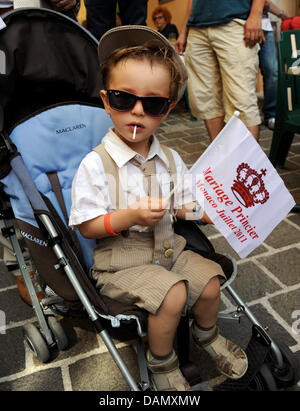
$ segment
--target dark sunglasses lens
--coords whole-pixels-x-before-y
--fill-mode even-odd
[[[132,109],[136,103],[138,99],[135,95],[126,92],[115,90],[108,90],[109,103],[112,108],[118,111],[128,111]],[[139,98],[142,102],[144,110],[147,114],[154,116],[161,116],[167,113],[170,105],[170,100],[163,98],[162,97],[150,97],[145,97]]]
[[[109,95],[109,103],[112,108],[119,111],[127,111],[131,109],[134,105],[136,100],[134,96],[128,93],[119,91],[111,91],[113,92],[109,92],[108,97]]]
[[[143,100],[143,105],[145,112],[153,116],[160,116],[166,114],[169,108],[170,104],[168,100],[163,98],[157,97],[148,97]]]

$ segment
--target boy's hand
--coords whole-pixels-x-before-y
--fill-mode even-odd
[[[153,226],[159,222],[163,217],[165,213],[168,206],[168,202],[161,198],[156,198],[147,196],[142,198],[130,206],[129,209],[135,212],[134,217],[135,225],[148,226]]]

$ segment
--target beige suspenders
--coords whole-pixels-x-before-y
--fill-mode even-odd
[[[167,211],[163,218],[159,223],[155,225],[153,230],[154,234],[154,242],[153,263],[162,265],[169,269],[173,263],[174,249],[174,234],[169,211]],[[108,178],[108,182],[109,190],[113,204],[115,204],[117,209],[119,209],[124,199],[123,193],[119,183],[119,170],[117,165],[105,149],[103,144],[99,144],[94,150],[101,157],[106,175]],[[173,186],[177,183],[173,179],[176,178],[176,166],[170,149],[165,146],[161,146],[169,162],[169,168],[168,170],[171,174]],[[142,166],[141,168],[146,178],[151,176],[145,172],[147,167]],[[154,166],[155,171],[154,159],[147,161],[146,163],[152,163],[150,168]],[[156,182],[158,186],[157,179]]]
[[[119,169],[117,165],[112,158],[105,149],[104,145],[105,144],[101,143],[93,149],[101,158],[106,176],[108,176],[108,182],[109,190],[113,204],[115,204],[118,210],[122,204],[125,204],[123,193],[119,183]],[[169,164],[169,170],[171,174],[172,181],[172,185],[175,186],[176,182],[177,171],[174,159],[171,150],[167,147],[161,144],[161,147],[165,154],[168,160]],[[120,188],[116,191],[116,187]]]

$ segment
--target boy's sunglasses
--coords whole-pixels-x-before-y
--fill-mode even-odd
[[[172,102],[172,100],[168,98],[156,96],[140,97],[130,93],[123,91],[109,89],[107,92],[110,107],[115,110],[119,111],[124,112],[131,110],[135,105],[138,100],[142,102],[143,108],[145,112],[149,115],[154,116],[162,116],[166,114]]]

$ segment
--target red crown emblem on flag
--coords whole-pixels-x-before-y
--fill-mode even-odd
[[[245,207],[251,207],[257,204],[264,204],[269,198],[269,193],[266,189],[262,177],[266,175],[266,169],[261,169],[260,173],[253,169],[246,163],[241,163],[237,168],[237,177],[234,182],[231,188],[234,195],[239,202]]]

